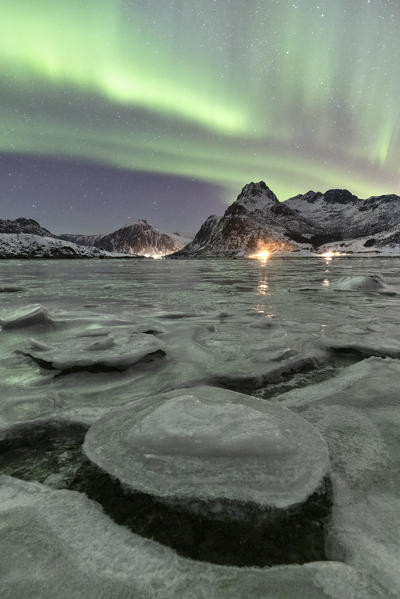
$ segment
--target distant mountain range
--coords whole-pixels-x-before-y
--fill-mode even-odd
[[[183,257],[235,257],[246,256],[255,252],[262,247],[273,252],[322,252],[328,249],[346,252],[400,252],[400,197],[396,195],[387,195],[361,200],[346,190],[333,189],[324,193],[311,191],[280,202],[264,181],[256,183],[250,183],[245,186],[234,203],[229,206],[222,217],[212,215],[205,221],[192,242],[170,257],[176,258]]]
[[[96,248],[83,247],[69,242],[58,239],[54,236],[49,236],[38,234],[20,232],[16,233],[12,232],[0,232],[0,258],[98,258],[113,257],[112,255]],[[37,224],[39,228],[42,228]]]
[[[174,252],[182,248],[189,240],[178,233],[173,235],[164,234],[159,232],[145,220],[140,220],[107,235],[82,235],[68,234],[56,236],[33,219],[19,218],[15,220],[0,220],[0,258],[55,258],[72,257],[103,258],[125,255],[143,257],[143,256],[158,257]]]
[[[161,233],[145,220],[139,220],[135,222],[106,235],[83,235],[65,234],[58,236],[62,239],[70,241],[83,246],[93,246],[111,252],[142,255],[143,256],[163,256],[177,251],[184,247],[189,241],[178,233],[171,235]]]
[[[272,252],[322,253],[328,250],[350,253],[370,252],[385,253],[400,253],[400,197],[396,195],[384,195],[361,200],[346,190],[333,189],[324,193],[311,191],[281,202],[264,182],[246,184],[238,197],[227,209],[222,217],[212,215],[205,221],[192,241],[178,233],[171,235],[161,233],[145,220],[139,220],[106,235],[87,235],[65,234],[56,236],[34,220],[21,218],[14,220],[0,220],[0,257],[113,257],[120,255],[184,258],[209,257],[236,257],[247,256],[262,248]]]

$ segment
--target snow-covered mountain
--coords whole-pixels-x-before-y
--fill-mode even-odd
[[[310,191],[303,195],[299,195],[283,203],[288,206],[308,221],[314,227],[315,232],[311,241],[315,247],[330,243],[344,242],[343,247],[353,245],[354,240],[364,240],[365,248],[375,248],[390,247],[398,245],[400,240],[400,197],[396,195],[373,196],[363,201],[346,190],[333,189],[323,193]]]
[[[32,219],[19,218],[15,220],[0,220],[0,258],[64,258],[85,257],[89,258],[96,257],[107,257],[108,253],[95,248],[85,248],[74,243],[59,239],[49,231],[41,226],[38,222]]]
[[[179,250],[189,242],[188,238],[179,233],[168,235],[159,232],[145,220],[140,220],[107,235],[98,234],[94,235],[62,234],[57,236],[41,226],[37,221],[31,219],[19,218],[15,220],[0,220],[0,258],[6,258],[19,257],[24,258],[49,257],[113,257],[122,255],[159,257]]]
[[[95,247],[85,247],[70,240],[66,240],[60,238],[41,226],[38,222],[32,219],[19,218],[15,220],[0,220],[0,258],[93,258],[98,258],[115,257],[116,255]]]
[[[267,246],[279,251],[295,251],[307,244],[307,234],[310,238],[313,233],[313,226],[296,211],[278,200],[274,193],[262,181],[258,183],[250,183],[243,188],[237,199],[225,212],[222,218],[212,215],[205,221],[193,241],[180,251],[176,253],[173,257],[196,256],[218,256],[222,257],[239,256],[244,256],[251,252],[255,252],[260,245]]]
[[[66,241],[51,237],[26,233],[0,233],[0,258],[93,258],[112,257],[109,253],[93,247],[85,247]]]
[[[310,191],[303,195],[299,195],[281,203],[262,180],[258,183],[249,183],[243,188],[236,201],[227,209],[222,217],[211,216],[205,221],[192,242],[172,257],[214,257],[246,256],[262,247],[274,252],[325,251],[329,248],[351,251],[395,251],[400,248],[400,197],[395,195],[372,197],[366,200],[361,200],[346,190],[333,189],[324,193]]]
[[[78,235],[66,234],[59,237],[86,246],[92,246],[112,252],[142,255],[143,256],[163,256],[174,252],[185,246],[189,240],[180,234],[176,233],[172,235],[161,233],[145,220],[139,220],[106,235]]]
[[[14,220],[0,220],[0,233],[28,234],[49,237],[56,237],[51,232],[44,228],[36,221],[32,219],[18,218]]]

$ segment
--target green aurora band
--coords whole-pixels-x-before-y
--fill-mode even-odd
[[[0,24],[0,151],[79,158],[127,169],[166,173],[218,183],[226,190],[226,202],[232,201],[231,193],[250,180],[265,179],[282,200],[310,188],[346,187],[361,196],[400,191],[399,169],[400,147],[400,69],[395,59],[400,55],[400,4],[386,0],[287,1],[187,0],[2,0]]]

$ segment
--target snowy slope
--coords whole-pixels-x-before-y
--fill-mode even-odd
[[[44,228],[36,221],[32,219],[18,218],[14,220],[0,220],[0,233],[23,233],[36,235],[48,237],[55,237],[51,232]]]
[[[352,240],[365,237],[364,243],[370,236],[381,234],[377,247],[382,247],[386,245],[397,245],[400,240],[392,236],[398,231],[390,231],[400,226],[400,197],[395,195],[372,197],[365,200],[361,200],[346,190],[329,190],[325,194],[310,191],[305,194],[287,200],[284,204],[297,211],[300,216],[307,219],[313,226],[316,232],[312,240],[316,246],[333,241]],[[370,247],[376,244],[371,242]]]
[[[61,240],[51,237],[46,237],[38,235],[10,233],[0,233],[0,258],[65,258],[69,257],[73,258],[78,257],[107,257],[109,254],[96,248],[89,248],[77,245],[71,242]]]

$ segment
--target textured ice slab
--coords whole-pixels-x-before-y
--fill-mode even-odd
[[[172,550],[130,532],[127,528],[116,525],[104,514],[96,503],[89,500],[84,494],[68,491],[55,491],[37,483],[27,483],[3,475],[0,479],[0,508],[2,528],[0,539],[0,594],[3,599],[19,599],[27,597],[37,597],[41,599],[129,599],[241,599],[246,596],[255,599],[327,599],[372,599],[380,596],[368,591],[367,583],[353,568],[337,562],[321,562],[300,566],[283,566],[271,568],[250,568],[222,567],[181,558]]]
[[[351,326],[346,326],[339,328],[334,335],[326,335],[323,342],[329,349],[352,351],[362,355],[368,356],[389,357],[396,358],[400,357],[400,343],[396,328],[391,324],[384,326],[376,326],[370,324],[362,328]]]
[[[93,425],[86,436],[84,450],[89,459],[102,469],[131,489],[165,498],[192,500],[226,500],[256,503],[264,507],[285,508],[304,501],[320,487],[329,469],[329,459],[326,444],[316,430],[308,423],[292,412],[242,394],[211,387],[199,387],[171,392],[130,405],[111,413]]]
[[[361,275],[357,276],[353,276],[341,278],[332,285],[332,288],[342,291],[359,291],[374,292],[372,291],[395,295],[396,291],[385,284],[383,277],[376,275]]]
[[[20,308],[6,315],[6,317],[0,321],[1,326],[5,329],[21,329],[37,325],[50,325],[54,323],[46,308],[40,305],[30,305],[23,308]]]
[[[161,357],[165,355],[163,342],[151,335],[140,333],[123,334],[118,333],[114,335],[105,334],[101,337],[67,337],[61,342],[54,342],[49,346],[35,340],[31,341],[31,348],[22,351],[23,355],[29,356],[43,367],[64,371],[81,370],[107,370],[114,369],[122,371],[139,362],[157,357]]]
[[[296,330],[291,331],[290,335],[280,326],[267,321],[262,324],[257,320],[253,323],[242,327],[239,337],[237,319],[224,317],[218,327],[206,327],[196,332],[195,343],[204,353],[207,373],[211,382],[240,390],[260,387],[266,383],[279,381],[285,374],[295,372],[303,369],[315,367],[327,359],[328,353],[321,345],[312,340],[306,340],[303,332],[299,335]]]

